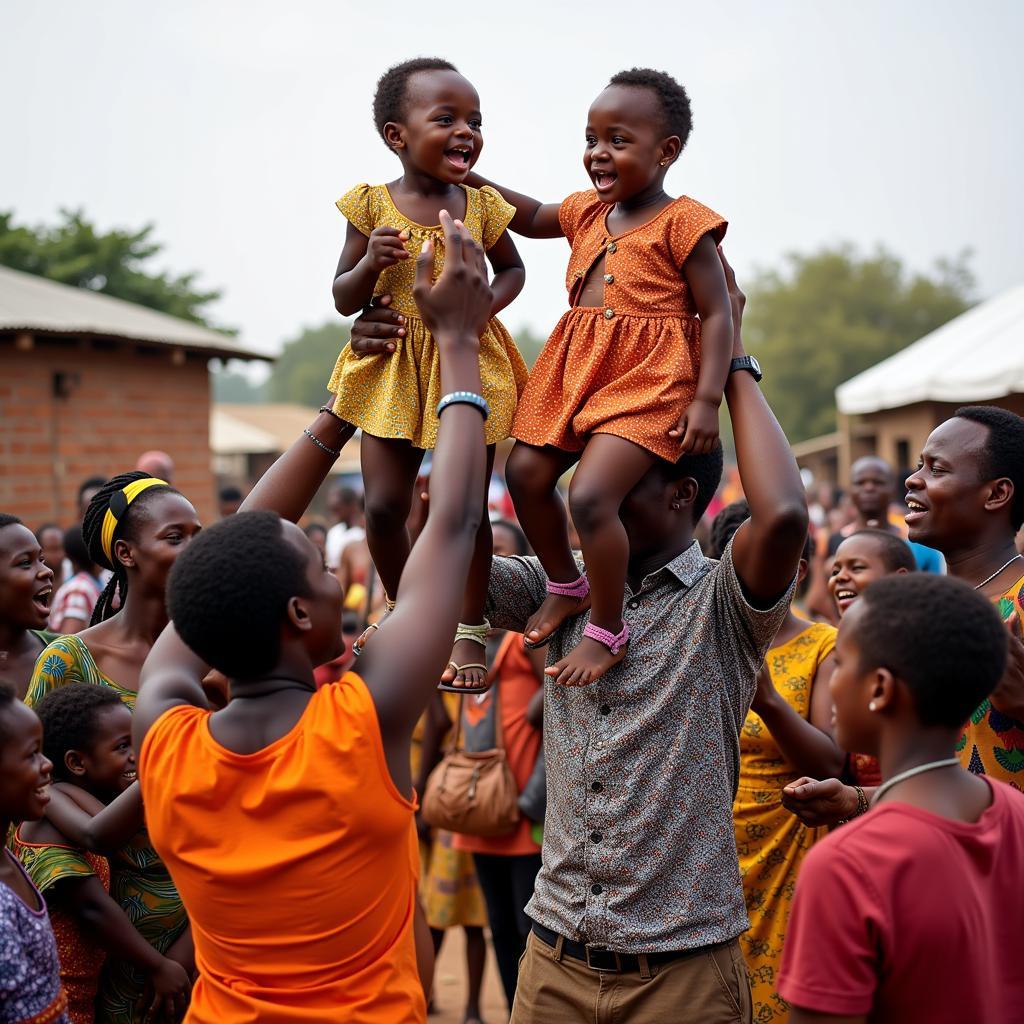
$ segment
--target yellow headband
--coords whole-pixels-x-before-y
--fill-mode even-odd
[[[112,548],[113,538],[119,521],[133,500],[146,490],[155,486],[168,486],[167,482],[158,478],[148,477],[131,482],[120,491],[113,494],[104,516],[101,531],[101,546],[109,562],[113,564]]]

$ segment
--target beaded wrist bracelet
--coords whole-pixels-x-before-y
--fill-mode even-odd
[[[467,391],[455,391],[444,396],[437,405],[436,414],[439,418],[443,411],[451,405],[460,404],[465,404],[475,407],[482,415],[485,421],[491,412],[488,403],[481,395]]]

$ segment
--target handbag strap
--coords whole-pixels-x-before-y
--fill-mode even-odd
[[[504,750],[504,739],[500,700],[500,687],[497,680],[497,668],[502,656],[505,652],[507,644],[514,642],[516,634],[508,633],[502,640],[487,672],[487,678],[492,686],[492,711],[495,723],[495,735],[494,748]],[[459,693],[459,702],[455,725],[448,747],[448,753],[454,753],[460,750],[459,741],[461,730],[464,705],[467,695]]]

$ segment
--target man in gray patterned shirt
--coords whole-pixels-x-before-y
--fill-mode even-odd
[[[628,497],[620,513],[630,541],[629,579],[622,612],[631,636],[627,657],[589,687],[567,687],[545,682],[544,729],[548,796],[541,871],[527,913],[534,923],[520,971],[512,1024],[751,1021],[751,1002],[746,970],[737,937],[748,927],[734,841],[732,807],[739,768],[739,732],[753,697],[758,667],[788,609],[792,584],[808,526],[803,487],[786,439],[744,359],[739,329],[744,298],[726,264],[733,301],[736,361],[725,392],[734,431],[741,479],[752,512],[718,563],[704,558],[692,534],[718,485],[722,470],[722,451],[655,466]],[[495,559],[486,614],[495,627],[520,631],[545,597],[545,575],[536,558]],[[550,666],[579,642],[587,617],[585,613],[569,620],[553,637],[546,657]]]
[[[589,687],[545,686],[544,732],[548,795],[541,873],[527,911],[534,924],[520,970],[512,1024],[709,1024],[751,1021],[750,987],[737,937],[748,927],[733,835],[732,805],[739,767],[739,731],[753,699],[756,671],[785,615],[808,526],[803,487],[788,442],[757,386],[759,368],[744,355],[740,335],[744,299],[723,256],[732,301],[735,357],[726,392],[743,487],[752,513],[718,563],[704,558],[692,534],[721,479],[722,452],[655,466],[628,496],[620,513],[629,537],[630,557],[623,616],[632,636],[626,658]],[[506,558],[494,562],[487,614],[493,625],[520,631],[544,598],[546,577],[535,559]],[[394,351],[403,328],[397,312],[374,306],[352,325],[352,349],[364,355]],[[587,616],[572,618],[552,637],[547,660],[551,665],[579,642]]]

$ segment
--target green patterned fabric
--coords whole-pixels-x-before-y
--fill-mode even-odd
[[[36,663],[25,700],[30,707],[36,705],[50,692],[70,682],[81,682],[107,686],[115,691],[130,710],[134,710],[137,694],[119,685],[100,671],[88,648],[78,635],[71,634],[53,639],[42,651]]]

